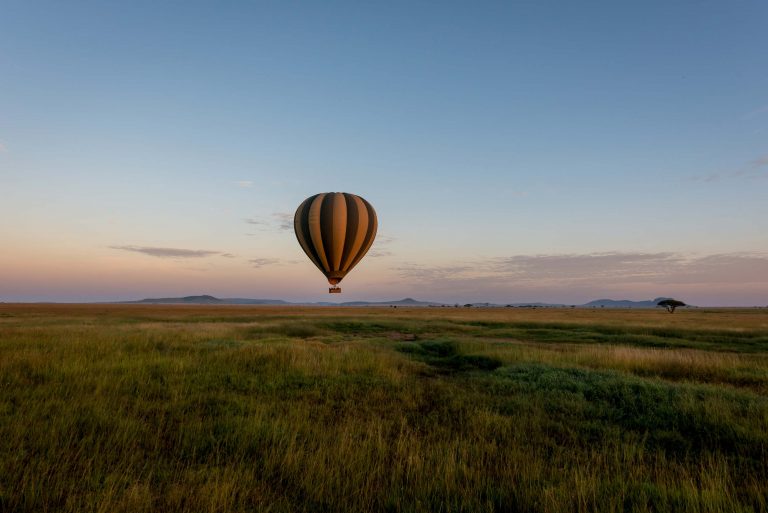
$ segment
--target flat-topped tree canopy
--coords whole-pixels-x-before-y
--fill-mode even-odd
[[[688,306],[683,302],[678,300],[672,299],[665,299],[657,303],[657,305],[666,308],[669,313],[673,313],[677,307],[681,307]]]

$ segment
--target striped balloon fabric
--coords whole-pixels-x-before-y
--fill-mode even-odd
[[[294,218],[294,230],[299,243],[306,254],[327,278],[329,283],[334,286],[328,292],[340,292],[340,288],[336,286],[345,276],[365,255],[373,243],[377,229],[377,218],[374,209],[365,199],[353,194],[336,192],[317,194],[306,199],[297,209]]]

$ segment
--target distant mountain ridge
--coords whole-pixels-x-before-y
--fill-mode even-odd
[[[424,301],[419,301],[412,298],[405,298],[400,300],[374,302],[366,301],[353,301],[338,303],[339,305],[346,306],[438,306],[443,305],[443,303]]]
[[[276,299],[219,298],[206,294],[172,298],[147,298],[135,301],[122,301],[121,304],[193,304],[208,305],[212,304],[229,305],[304,305],[327,306],[411,306],[416,307],[455,306],[453,304],[431,301],[421,301],[410,298],[387,301],[352,301],[336,303],[332,302],[292,302]],[[658,302],[668,298],[660,297],[653,300],[640,301],[624,300],[599,299],[580,305],[572,305],[581,308],[655,308]],[[541,308],[570,306],[560,303],[543,303],[539,302],[504,304],[475,302],[460,305],[460,306],[485,307],[537,307]]]
[[[209,295],[192,295],[194,296],[159,298],[149,298],[133,301],[123,301],[118,303],[125,304],[194,304],[249,305],[318,305],[341,306],[429,306],[442,305],[442,303],[421,301],[418,301],[412,298],[407,298],[399,300],[374,302],[368,301],[353,301],[337,303],[331,302],[322,302],[306,303],[298,302],[294,303],[283,300],[269,299],[227,298],[219,298]]]
[[[135,301],[124,301],[119,303],[124,304],[220,304],[224,305],[229,304],[254,304],[252,305],[267,304],[284,305],[291,304],[283,300],[261,299],[231,298],[219,298],[209,295],[196,295],[190,296],[171,298],[147,298]]]
[[[653,300],[641,301],[623,300],[601,299],[595,300],[580,306],[587,307],[625,308],[655,308],[660,301],[672,298],[663,297],[659,297]]]

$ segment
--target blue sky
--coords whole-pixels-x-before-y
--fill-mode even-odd
[[[409,295],[442,301],[586,301],[602,295],[644,299],[669,294],[697,304],[768,304],[768,29],[768,4],[762,1],[421,3],[153,2],[9,2],[3,4],[0,20],[0,236],[0,300],[100,300],[197,293],[304,300],[323,299],[324,279],[304,256],[285,222],[304,198],[320,191],[348,191],[364,196],[378,211],[381,233],[371,253],[344,281],[344,299],[382,299]]]

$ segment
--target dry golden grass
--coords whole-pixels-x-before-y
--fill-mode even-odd
[[[27,317],[47,317],[116,318],[120,319],[130,316],[167,320],[176,318],[186,320],[196,315],[221,318],[235,318],[243,316],[267,317],[331,317],[432,319],[500,321],[505,322],[554,322],[617,325],[630,324],[634,326],[690,328],[688,329],[768,330],[768,308],[695,308],[681,309],[670,315],[661,309],[547,308],[438,308],[404,307],[395,308],[379,307],[313,307],[256,305],[201,305],[89,304],[24,304],[0,303],[0,322],[3,314]]]

